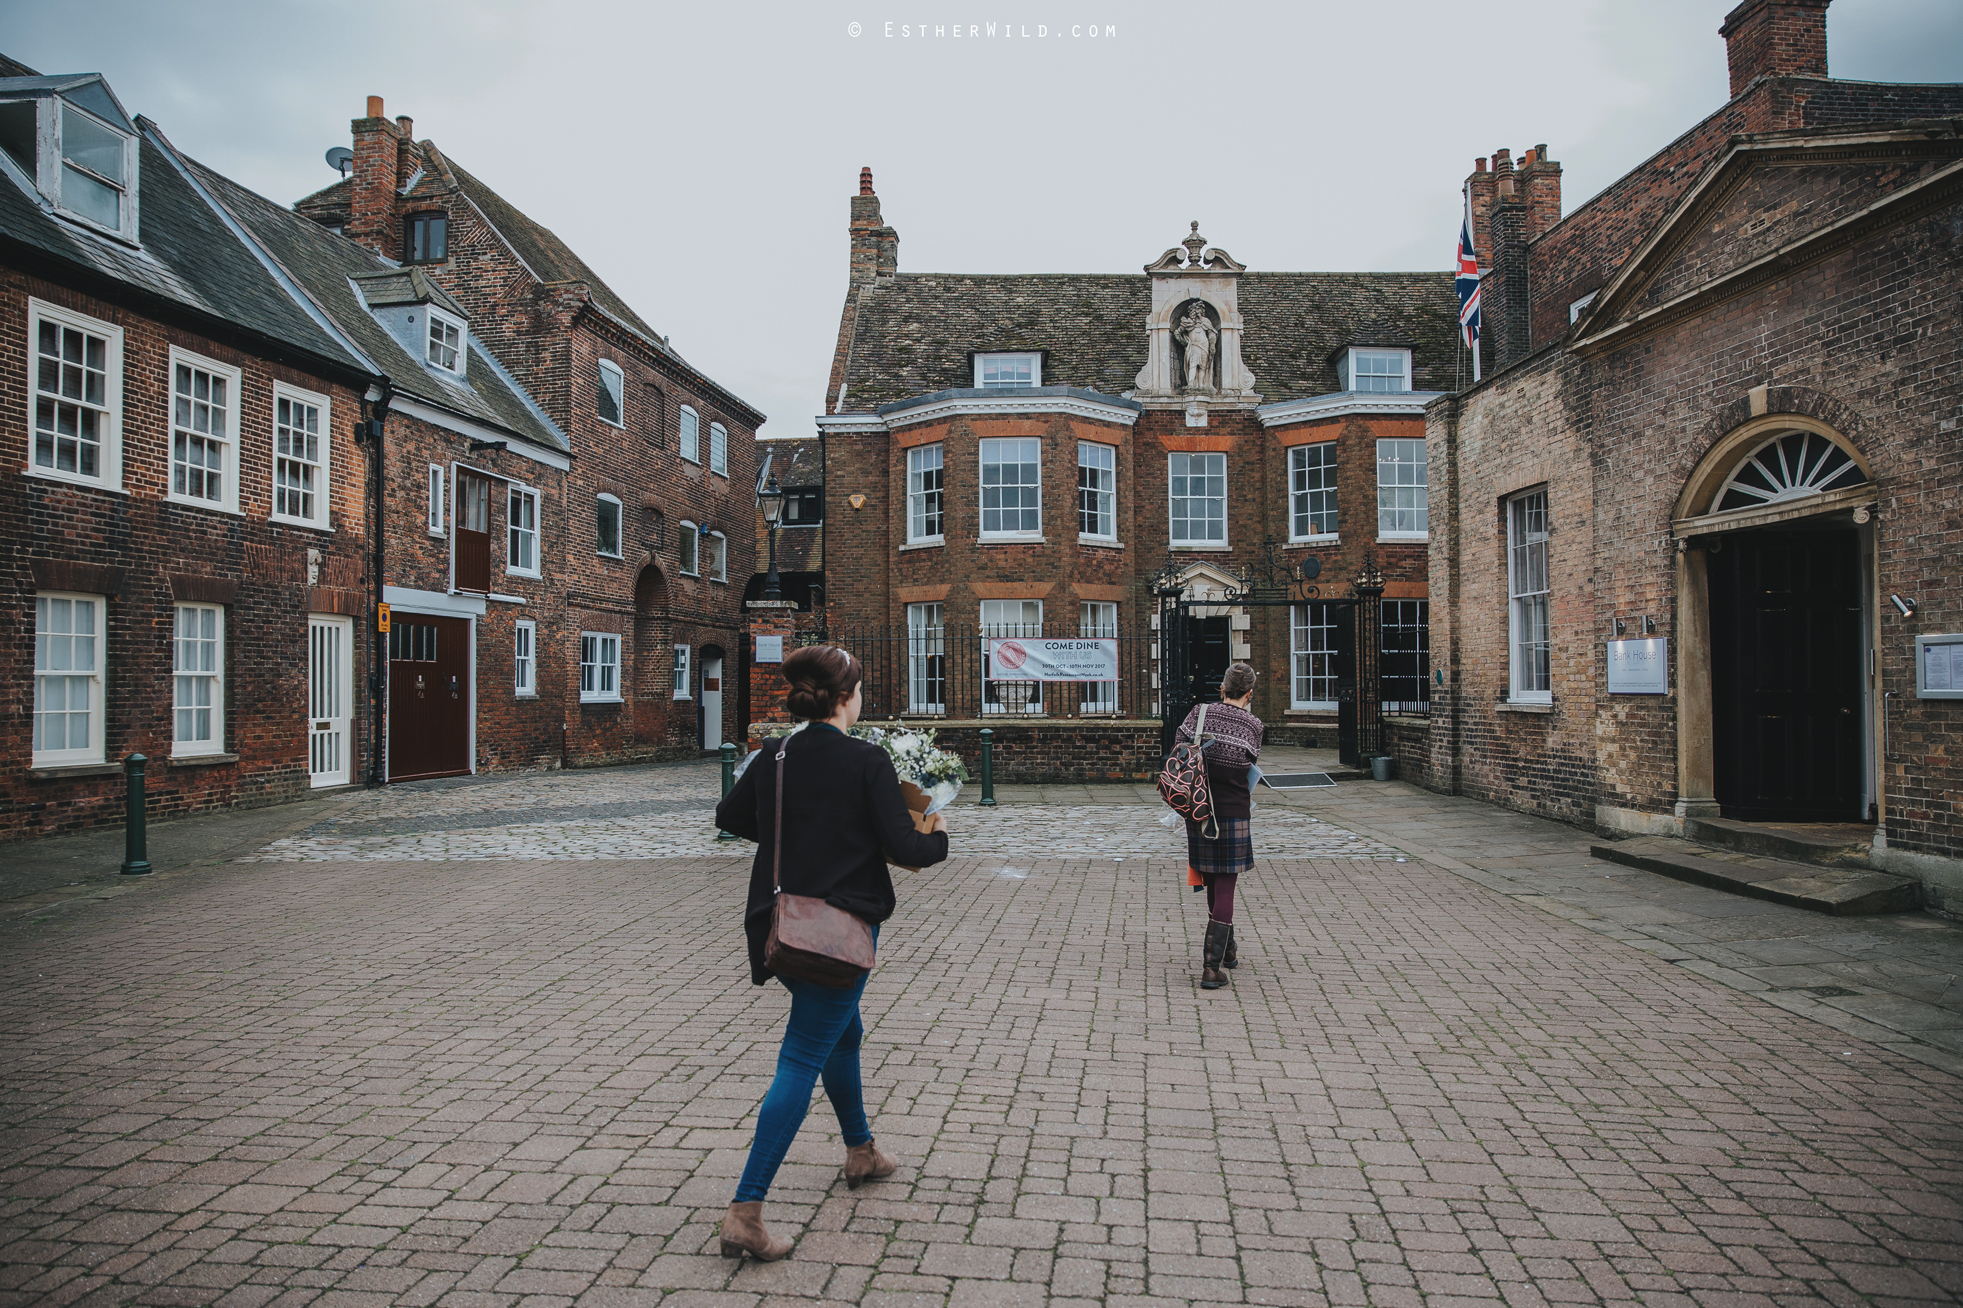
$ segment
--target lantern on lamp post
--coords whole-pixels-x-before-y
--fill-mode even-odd
[[[781,600],[781,589],[776,558],[777,529],[783,512],[785,496],[773,474],[763,489],[757,493],[758,504],[767,528],[768,538],[768,564],[762,596],[767,601]]]

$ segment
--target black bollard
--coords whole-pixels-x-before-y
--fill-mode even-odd
[[[993,730],[985,728],[980,731],[982,792],[979,806],[990,807],[998,806],[994,795],[993,760]]]
[[[123,875],[143,875],[153,872],[153,866],[147,858],[145,775],[146,757],[136,752],[125,760],[127,781],[126,796],[126,856],[119,870]]]
[[[732,742],[725,742],[720,746],[721,764],[721,793],[726,798],[733,788],[736,753],[736,745]],[[718,830],[716,839],[720,841],[734,840],[738,838],[730,832]]]

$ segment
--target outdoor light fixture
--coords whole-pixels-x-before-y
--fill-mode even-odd
[[[1904,618],[1913,617],[1919,608],[1919,602],[1912,598],[1906,599],[1898,594],[1891,594],[1890,598],[1893,604],[1899,611]]]
[[[1624,635],[1626,629],[1624,620],[1620,616],[1612,618],[1612,635],[1619,637]]]
[[[757,503],[768,530],[768,563],[763,592],[763,600],[772,601],[781,599],[781,588],[776,559],[776,534],[784,506],[785,496],[773,474],[763,489],[757,493]]]

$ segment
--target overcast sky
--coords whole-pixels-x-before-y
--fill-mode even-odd
[[[102,71],[130,110],[151,115],[180,150],[285,203],[333,181],[323,151],[344,143],[369,94],[568,243],[691,362],[771,416],[767,435],[799,435],[820,409],[846,283],[848,200],[869,164],[906,271],[1136,272],[1200,221],[1202,234],[1256,271],[1448,269],[1457,231],[1461,183],[1476,156],[1549,144],[1570,210],[1724,102],[1728,82],[1719,25],[1733,0],[1402,0],[1395,3],[1058,0],[812,0],[771,4],[478,0],[261,0],[220,3],[97,0],[84,8],[0,0],[6,53],[46,73]],[[1837,0],[1828,14],[1833,74],[1879,81],[1963,81],[1963,4],[1955,0]]]

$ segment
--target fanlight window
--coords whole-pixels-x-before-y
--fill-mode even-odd
[[[1827,438],[1812,432],[1790,432],[1766,442],[1738,466],[1719,492],[1714,513],[1778,503],[1864,483],[1868,478],[1847,452]]]

